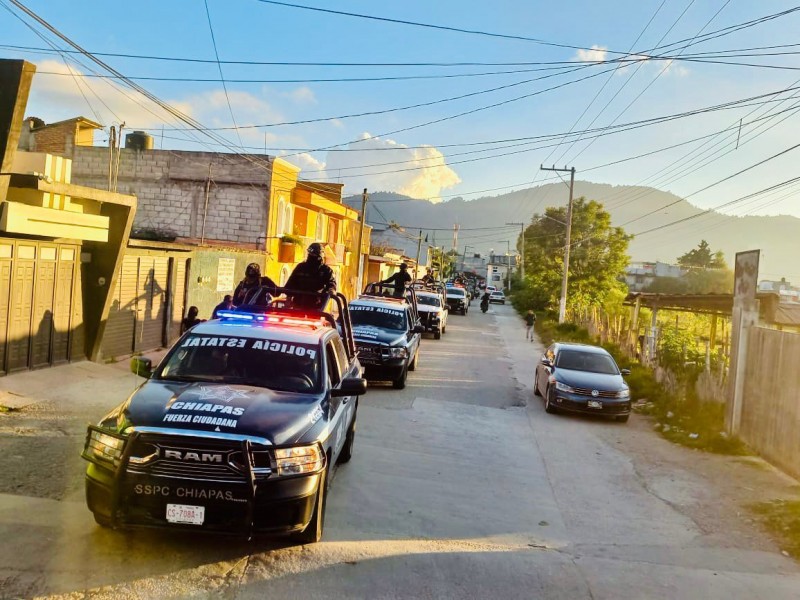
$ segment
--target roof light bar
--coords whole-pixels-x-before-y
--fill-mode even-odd
[[[304,318],[291,314],[280,314],[270,313],[264,314],[222,310],[217,313],[218,317],[223,320],[246,322],[253,322],[318,328],[330,325],[323,317],[315,319],[311,318]]]

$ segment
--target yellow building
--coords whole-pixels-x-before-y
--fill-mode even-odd
[[[334,271],[339,289],[349,300],[357,295],[357,285],[359,254],[363,262],[369,254],[371,227],[365,226],[361,252],[357,250],[360,225],[359,213],[342,202],[342,184],[298,181],[299,168],[277,157],[273,162],[270,186],[270,198],[266,249],[269,254],[265,273],[280,285],[285,283],[296,264],[305,260],[307,246],[314,242],[321,242],[325,250],[326,262]]]

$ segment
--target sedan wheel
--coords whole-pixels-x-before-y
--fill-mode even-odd
[[[558,410],[551,401],[552,394],[549,389],[546,394],[545,401],[545,411],[550,414],[557,414]]]
[[[541,393],[538,388],[538,376],[535,375],[534,380],[534,395],[537,396],[541,397]]]

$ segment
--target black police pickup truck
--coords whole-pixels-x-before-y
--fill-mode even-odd
[[[316,543],[322,534],[328,485],[335,465],[349,461],[353,451],[359,396],[367,390],[355,349],[346,301],[340,294],[332,298],[338,316],[315,309],[276,308],[277,302],[220,312],[220,319],[202,323],[185,333],[153,371],[146,359],[133,358],[131,368],[148,379],[123,403],[106,415],[97,426],[89,426],[83,457],[90,462],[86,474],[86,501],[98,524],[114,527],[153,526],[236,534],[292,534],[299,543]]]
[[[412,371],[416,368],[420,343],[424,328],[419,322],[411,302],[406,299],[400,299],[363,295],[350,303],[350,312],[352,320],[354,336],[360,363],[365,367],[365,377],[370,380],[391,381],[394,388],[401,389],[405,387],[408,371]]]

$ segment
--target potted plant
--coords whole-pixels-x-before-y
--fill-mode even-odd
[[[279,254],[279,262],[284,263],[294,263],[298,262],[297,258],[298,250],[302,250],[303,244],[303,239],[299,236],[288,234],[281,235]]]

